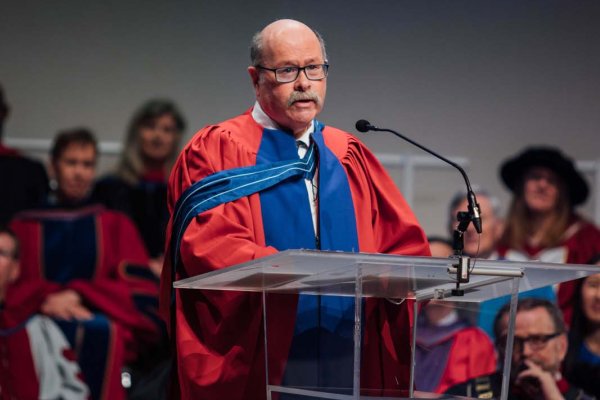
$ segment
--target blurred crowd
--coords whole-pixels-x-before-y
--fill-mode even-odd
[[[0,200],[0,398],[97,399],[165,399],[172,355],[165,325],[158,314],[158,293],[169,213],[167,207],[167,179],[180,149],[186,120],[171,100],[153,99],[141,105],[126,128],[122,153],[113,169],[105,176],[97,177],[98,145],[93,132],[82,126],[57,132],[51,147],[49,168],[2,144],[4,122],[9,115],[9,103],[0,87]],[[475,189],[485,229],[480,235],[470,226],[464,234],[464,254],[476,258],[523,261],[532,260],[573,264],[598,264],[600,255],[600,230],[575,211],[588,198],[589,186],[570,158],[553,147],[530,147],[503,162],[500,171],[503,182],[514,195],[504,218],[497,197],[482,188]],[[547,399],[600,397],[600,273],[579,280],[520,294],[512,353],[511,392],[515,398]],[[448,302],[430,302],[418,316],[416,390],[484,398],[498,397],[501,374],[498,370],[505,355],[506,335],[508,330],[506,297],[480,304],[479,319],[468,318]],[[448,237],[429,237],[432,256],[449,257],[456,252],[452,239],[458,212],[467,209],[466,193],[457,193],[448,206]]]
[[[155,99],[144,103],[131,118],[120,159],[112,171],[101,178],[97,177],[98,145],[94,133],[84,127],[70,128],[57,133],[52,143],[48,173],[43,165],[0,143],[0,183],[4,188],[0,201],[0,355],[0,398],[47,399],[166,399],[165,388],[171,364],[171,353],[165,325],[158,314],[158,293],[166,227],[169,217],[166,200],[166,184],[170,169],[178,153],[186,123],[175,104],[169,100]],[[0,87],[0,130],[9,114],[9,104]]]

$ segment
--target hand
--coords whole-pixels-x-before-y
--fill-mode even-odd
[[[92,312],[83,305],[80,295],[72,289],[67,289],[47,296],[45,302],[42,304],[41,309],[42,313],[48,316],[59,319],[68,320],[89,320],[93,318]]]
[[[150,259],[149,263],[149,267],[155,276],[160,278],[163,266],[164,259],[164,255],[159,255],[158,257]]]
[[[541,368],[541,367],[531,360],[523,360],[526,368],[517,375],[515,385],[519,387],[524,391],[532,398],[539,397],[535,395],[542,394],[542,398],[546,400],[564,400],[564,398],[558,387],[556,380],[553,374]]]

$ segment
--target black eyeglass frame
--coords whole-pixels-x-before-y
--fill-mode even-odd
[[[321,64],[310,64],[303,67],[294,66],[290,66],[275,68],[270,68],[260,65],[255,65],[256,68],[273,72],[278,83],[289,83],[293,82],[297,80],[301,71],[303,71],[307,79],[313,81],[320,81],[326,78],[328,75],[329,63],[323,63]],[[320,78],[310,78],[306,72],[307,68],[319,66],[323,69],[324,76]],[[288,69],[296,69],[296,76],[291,80],[280,80],[278,73],[278,71],[282,72],[282,71]]]
[[[564,333],[559,331],[550,334],[540,335],[531,335],[527,337],[523,338],[517,337],[519,336],[514,336],[513,341],[513,349],[523,349],[525,344],[525,343],[529,342],[531,347],[535,350],[539,350],[545,347],[549,341],[559,336]],[[500,347],[505,347],[507,338],[506,334],[497,339],[497,345]]]

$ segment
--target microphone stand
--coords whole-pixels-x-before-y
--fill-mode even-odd
[[[448,272],[452,273],[456,273],[456,288],[452,290],[452,295],[457,296],[464,296],[464,290],[460,288],[460,283],[468,283],[470,279],[470,257],[463,254],[464,244],[464,234],[471,222],[480,235],[482,231],[482,225],[479,206],[467,175],[463,168],[452,161],[405,136],[396,131],[389,129],[376,127],[365,120],[360,120],[356,122],[356,129],[361,132],[378,131],[389,132],[402,139],[427,152],[437,158],[455,167],[461,174],[466,184],[467,190],[468,211],[464,211],[458,212],[457,217],[458,224],[453,233],[453,243],[454,257],[457,261]]]
[[[457,296],[464,296],[464,290],[460,288],[460,283],[468,283],[470,278],[469,276],[470,270],[470,257],[463,255],[464,243],[464,234],[472,220],[472,216],[469,212],[459,211],[457,214],[457,218],[458,224],[453,232],[453,250],[454,252],[453,257],[457,259],[457,263],[451,266],[456,269],[456,288],[451,290],[452,295]]]

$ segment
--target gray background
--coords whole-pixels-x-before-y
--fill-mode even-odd
[[[275,18],[299,19],[320,31],[326,40],[331,65],[326,106],[320,120],[353,133],[355,120],[365,117],[378,126],[394,128],[446,155],[466,158],[472,182],[488,187],[505,202],[510,197],[498,180],[497,167],[506,157],[531,144],[555,144],[578,160],[600,160],[598,130],[600,123],[600,1],[482,1],[347,1],[336,0],[274,1],[93,1],[0,1],[0,77],[13,111],[5,128],[8,140],[49,139],[60,129],[81,125],[91,127],[104,142],[120,142],[131,113],[145,100],[153,96],[170,97],[180,105],[189,122],[188,137],[203,126],[239,114],[252,104],[253,94],[247,73],[249,40],[253,33]],[[462,185],[461,178],[452,171],[433,169],[418,170],[413,205],[428,234],[444,232],[446,220],[446,205],[453,192]],[[361,137],[378,154],[423,154],[406,143],[384,133]],[[582,212],[590,214],[597,188]],[[101,166],[105,170],[115,158],[104,155]],[[390,170],[401,185],[401,169]]]

